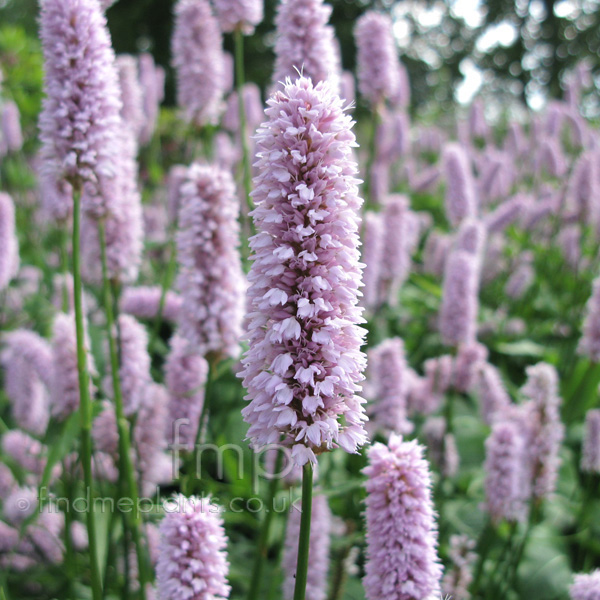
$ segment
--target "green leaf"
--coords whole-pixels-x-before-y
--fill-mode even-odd
[[[501,343],[496,346],[495,349],[498,353],[510,356],[527,356],[539,358],[543,358],[549,350],[545,347],[530,340],[521,340],[516,342],[511,342]]]

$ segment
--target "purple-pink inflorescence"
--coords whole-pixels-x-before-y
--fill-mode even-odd
[[[254,199],[257,206],[253,213],[257,234],[251,240],[253,262],[249,276],[249,349],[243,361],[244,367],[242,374],[250,403],[242,412],[250,427],[248,435],[255,449],[279,441],[292,448],[292,455],[297,465],[316,460],[316,454],[340,446],[348,452],[355,452],[366,441],[364,400],[358,395],[366,358],[360,350],[364,337],[361,310],[357,305],[361,276],[358,248],[359,209],[362,202],[358,195],[357,167],[351,156],[355,141],[350,117],[344,113],[341,101],[326,82],[313,83],[303,76],[294,83],[288,80],[283,91],[278,92],[268,101],[267,120],[257,132],[258,175],[255,179]]]
[[[354,32],[357,49],[357,63],[358,85],[360,93],[375,110],[381,109],[384,103],[397,97],[401,86],[400,65],[398,54],[392,28],[392,22],[389,16],[373,11],[368,11],[358,19]]]
[[[497,368],[486,362],[480,366],[477,373],[475,383],[475,387],[480,403],[480,408],[483,421],[490,426],[493,423],[497,415],[502,415],[503,410],[511,404],[511,400],[504,386],[500,373]]]
[[[116,59],[122,103],[121,116],[124,124],[129,127],[136,140],[139,138],[144,127],[145,121],[143,91],[139,78],[138,71],[138,62],[135,56],[129,55],[119,55]]]
[[[151,383],[150,368],[151,360],[147,349],[148,341],[148,335],[143,325],[130,315],[123,314],[119,316],[118,333],[119,331],[121,365],[119,370],[123,400],[123,408],[126,416],[132,416],[139,408],[144,401],[148,385]],[[106,390],[112,389],[111,384],[107,381]]]
[[[56,315],[53,327],[52,345],[53,361],[53,379],[50,399],[52,416],[60,420],[64,420],[80,407],[79,378],[77,360],[77,352],[75,318],[73,314],[60,313]],[[96,371],[92,354],[87,352],[88,372],[95,376]],[[89,386],[90,398],[94,396],[95,388],[90,378]],[[86,340],[86,347],[90,347],[89,340]]]
[[[574,582],[569,589],[571,600],[600,600],[600,569],[597,569],[588,574],[576,574],[574,577]]]
[[[393,307],[397,304],[399,291],[409,274],[411,265],[411,250],[410,239],[415,223],[411,216],[408,198],[400,195],[392,195],[387,199],[382,215],[384,226],[383,250],[381,259],[380,276],[380,301],[387,302]]]
[[[177,76],[177,101],[184,111],[186,119],[198,126],[216,123],[223,109],[223,97],[225,85],[225,65],[223,57],[222,38],[217,18],[213,15],[209,0],[178,0],[175,9],[175,22],[172,40],[173,63]]]
[[[476,217],[477,211],[477,198],[474,178],[468,155],[462,147],[454,142],[446,146],[443,153],[443,160],[446,179],[446,192],[445,203],[446,215],[450,223],[455,226],[468,217]]]
[[[86,206],[98,216],[106,215],[115,199],[114,180],[118,171],[120,146],[119,139],[121,101],[115,59],[105,18],[97,0],[44,0],[41,4],[41,34],[45,63],[45,97],[39,123],[44,157],[51,161],[58,171],[57,180],[64,179],[76,185],[85,184],[93,201]]]
[[[413,431],[413,425],[407,418],[407,409],[408,385],[407,376],[408,366],[406,361],[403,341],[399,338],[389,338],[368,351],[368,377],[365,386],[365,395],[369,401],[367,412],[369,417],[368,428],[371,432],[375,432],[407,434]]]
[[[49,390],[52,385],[52,351],[47,341],[34,332],[22,329],[18,329],[6,334],[3,339],[7,343],[0,356],[0,362],[5,369],[4,384],[6,394],[11,403],[12,415],[17,425],[26,430],[39,435],[44,434],[49,418]]]
[[[469,590],[470,585],[473,580],[473,570],[478,554],[474,551],[476,547],[476,541],[465,535],[451,535],[448,553],[451,564],[451,568],[445,572],[442,582],[442,593],[446,595],[445,598],[450,598],[456,600],[469,600],[471,597]]]
[[[591,361],[600,362],[600,277],[594,279],[592,293],[586,304],[586,315],[582,327],[583,333],[578,346],[578,353],[588,357]]]
[[[321,0],[282,0],[279,5],[276,18],[275,65],[272,82],[280,90],[285,84],[287,78],[295,79],[300,72],[314,82],[328,81],[336,92],[339,84],[340,64],[336,48],[335,31],[328,23],[332,8]]]
[[[23,138],[20,120],[20,113],[16,104],[11,101],[7,101],[0,106],[1,120],[1,131],[5,145],[9,151],[16,152],[20,150],[23,144]]]
[[[516,423],[508,421],[498,421],[493,425],[491,434],[486,441],[486,458],[484,467],[486,475],[485,485],[486,495],[486,506],[492,520],[497,523],[502,520],[513,521],[524,521],[527,515],[527,503],[530,496],[529,476],[526,458],[527,454],[526,441]]]
[[[451,252],[446,261],[443,285],[443,294],[439,317],[439,327],[443,342],[449,345],[470,344],[475,340],[476,332],[477,315],[479,304],[478,298],[479,278],[479,259],[472,254],[463,250],[456,250]]]
[[[308,561],[308,574],[306,588],[306,600],[325,600],[327,593],[327,580],[332,523],[332,515],[328,505],[326,496],[319,494],[313,498]],[[302,515],[301,502],[299,508],[291,511],[288,520],[285,539],[285,548],[282,562],[282,566],[285,576],[283,587],[283,595],[285,600],[292,600],[294,593],[298,552],[298,540]]]
[[[194,164],[188,169],[186,178],[180,186],[179,230],[177,234],[177,252],[179,265],[178,286],[182,299],[179,317],[180,331],[189,341],[197,353],[211,360],[239,356],[246,283],[242,269],[239,247],[239,203],[236,197],[234,183],[230,173],[213,166]]]
[[[137,318],[150,320],[154,319],[158,316],[162,293],[161,287],[157,286],[139,286],[135,287],[129,287],[124,289],[120,300],[120,310]],[[175,292],[171,290],[167,290],[165,294],[161,315],[162,318],[170,322],[176,322],[179,316],[182,302],[181,297]]]
[[[120,152],[116,176],[114,182],[115,197],[112,212],[105,217],[105,230],[107,269],[108,278],[122,284],[133,283],[137,278],[142,259],[143,243],[143,216],[140,190],[137,182],[136,143],[131,132],[126,129],[121,131],[118,140]],[[94,211],[88,211],[82,220],[81,231],[82,276],[90,282],[99,284],[102,280],[102,267],[100,237]],[[91,206],[97,203],[95,198],[88,198],[88,193],[83,193],[84,202]]]
[[[191,497],[187,498],[180,494],[165,503],[165,515],[159,527],[161,539],[157,564],[157,584],[160,600],[221,600],[229,597],[230,587],[227,583],[228,565],[226,550],[227,540],[219,508],[207,498]]]
[[[434,597],[439,591],[442,568],[437,555],[437,529],[431,491],[431,477],[427,461],[423,458],[424,448],[415,441],[404,442],[402,437],[392,434],[388,446],[377,443],[368,450],[369,465],[363,470],[368,478],[366,485],[367,559],[363,583],[368,600],[413,600]]]
[[[363,246],[361,260],[365,265],[363,277],[364,282],[363,297],[362,303],[366,309],[372,311],[379,307],[380,301],[380,276],[382,264],[382,259],[384,251],[384,233],[385,225],[381,214],[370,211],[367,211],[364,216],[363,234],[362,238]]]
[[[19,248],[15,225],[15,208],[12,198],[6,193],[0,192],[0,290],[6,288],[13,277],[17,274],[20,262],[19,255]]]
[[[547,363],[539,363],[526,369],[527,380],[521,391],[524,396],[530,399],[533,405],[533,418],[530,422],[531,437],[529,441],[528,452],[531,459],[532,473],[533,496],[537,501],[550,496],[555,490],[560,463],[559,452],[564,435],[564,426],[560,419],[560,400],[558,388],[558,376],[555,368]]]
[[[250,35],[254,32],[254,28],[263,20],[263,0],[214,0],[214,5],[222,32],[232,32],[238,29],[242,31],[245,35]]]
[[[583,441],[581,463],[581,470],[587,472],[600,473],[600,409],[592,409],[587,412],[585,422],[585,433]]]
[[[195,352],[187,340],[182,336],[175,334],[170,343],[170,351],[167,357],[165,367],[165,380],[169,394],[169,410],[166,434],[170,444],[175,444],[190,451],[194,448],[200,417],[204,402],[204,387],[207,381],[208,373],[208,364],[206,360]]]

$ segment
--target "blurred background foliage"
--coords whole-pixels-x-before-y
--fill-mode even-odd
[[[466,104],[479,91],[504,107],[512,99],[523,100],[533,109],[541,107],[549,97],[562,97],[564,75],[581,59],[586,58],[593,63],[597,87],[600,83],[600,0],[409,0],[397,2],[390,0],[328,0],[333,7],[332,21],[340,42],[345,69],[353,69],[355,58],[353,26],[359,13],[373,7],[390,12],[395,19],[395,31],[403,59],[411,75],[413,112],[437,112],[448,110],[454,99]],[[106,13],[117,53],[151,51],[157,63],[169,67],[173,0],[119,0]],[[31,77],[40,69],[33,39],[37,33],[37,0],[0,0],[0,51],[3,70],[13,68],[7,64],[18,51],[22,62],[18,68]],[[265,0],[265,18],[254,36],[246,40],[247,78],[264,86],[269,82],[272,71],[276,0]],[[600,102],[596,94],[590,94],[584,107],[588,117],[600,116]],[[169,69],[166,104],[174,103],[174,81]],[[30,91],[24,78],[22,94],[28,95]],[[34,113],[34,100],[25,110]],[[225,42],[227,49],[232,51],[229,35]]]

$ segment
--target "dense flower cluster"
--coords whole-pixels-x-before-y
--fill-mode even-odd
[[[219,509],[209,498],[186,497],[180,494],[165,503],[166,513],[159,527],[161,539],[157,567],[158,594],[161,600],[222,600],[229,597],[230,588],[226,581],[229,566],[227,560],[226,548],[227,542]]]
[[[214,4],[221,29],[224,32],[232,32],[239,28],[246,35],[251,35],[255,27],[263,20],[263,0],[214,0]]]
[[[200,417],[204,402],[204,388],[208,375],[208,364],[203,357],[195,353],[189,342],[182,336],[175,334],[172,339],[165,366],[165,379],[169,394],[169,404],[168,427],[166,432],[169,444],[176,444],[189,450],[193,449],[195,443]]]
[[[178,287],[181,294],[182,304],[179,315],[180,331],[190,342],[197,353],[203,356],[226,357],[236,357],[239,353],[239,344],[242,331],[243,307],[243,296],[246,285],[242,269],[239,251],[239,225],[237,221],[239,206],[232,177],[229,173],[216,167],[194,164],[188,169],[186,178],[180,187],[179,230],[177,234],[177,253],[179,265]]]
[[[582,471],[596,473],[600,473],[600,409],[594,409],[588,411],[586,415],[585,426],[585,434],[583,442],[581,462],[581,467]]]
[[[333,90],[337,91],[341,66],[333,27],[328,24],[332,9],[321,0],[304,0],[300,2],[293,0],[282,0],[278,7],[276,22],[277,37],[275,43],[276,60],[272,81],[274,86],[284,86],[287,78],[296,78],[300,72],[315,83],[328,80]]]
[[[75,318],[73,314],[59,313],[55,318],[53,329],[52,345],[53,359],[53,382],[50,399],[52,416],[60,420],[64,420],[73,412],[79,408],[80,400],[75,323]],[[93,355],[87,352],[88,371],[92,376],[96,374]],[[90,379],[90,397],[93,397],[95,389],[92,381]],[[89,340],[86,338],[86,347],[89,347]]]
[[[225,66],[223,58],[222,39],[217,20],[213,14],[208,0],[178,0],[175,9],[175,29],[172,39],[173,64],[177,75],[177,103],[183,108],[186,119],[198,126],[215,123],[223,109],[223,95],[225,87]]]
[[[355,35],[357,50],[358,85],[361,95],[376,109],[380,108],[383,102],[397,97],[401,85],[400,66],[396,45],[392,29],[392,22],[389,16],[372,11],[368,11],[358,19],[355,28]]]
[[[0,192],[0,290],[6,288],[12,278],[17,274],[19,267],[19,250],[18,241],[15,229],[15,208],[11,197],[7,194]]]
[[[58,173],[57,179],[64,179],[74,184],[87,183],[95,200],[90,207],[99,215],[106,214],[115,198],[114,182],[119,162],[119,138],[121,101],[115,60],[105,19],[97,0],[45,0],[41,4],[41,34],[45,63],[45,97],[39,123],[45,158],[51,160]]]
[[[427,462],[423,457],[424,448],[415,441],[405,442],[401,437],[391,434],[388,447],[377,442],[368,452],[369,466],[364,469],[367,480],[366,520],[367,524],[367,561],[365,567],[366,575],[363,582],[368,600],[414,600],[433,597],[439,593],[442,570],[437,554],[437,529],[431,494],[431,478]]]
[[[283,91],[275,93],[266,112],[268,119],[258,131],[257,148],[259,174],[255,180],[254,200],[257,206],[253,213],[257,234],[251,240],[253,262],[249,277],[249,329],[250,348],[243,361],[244,367],[242,374],[250,403],[242,413],[250,426],[248,435],[256,449],[279,440],[290,446],[297,465],[316,460],[315,454],[339,446],[353,453],[365,440],[363,400],[357,395],[366,359],[360,349],[364,333],[358,325],[362,320],[357,301],[361,279],[361,269],[357,250],[360,201],[351,153],[354,142],[350,117],[344,114],[341,101],[324,81],[314,85],[308,78],[300,78],[294,83],[288,80]],[[343,414],[345,426],[338,420]]]
[[[387,433],[408,434],[413,430],[413,425],[407,418],[407,406],[408,386],[407,375],[408,367],[405,356],[403,341],[399,338],[390,338],[367,352],[369,366],[367,379],[368,387],[365,383],[365,396],[370,402],[367,411],[369,417],[368,428],[373,432],[378,431]]]
[[[524,459],[526,455],[525,440],[519,428],[515,423],[502,421],[495,424],[489,437],[486,442],[486,456],[485,467],[486,479],[485,483],[487,508],[492,519],[496,522],[503,520],[514,521],[524,521],[527,515],[527,503],[530,493],[528,468]]]

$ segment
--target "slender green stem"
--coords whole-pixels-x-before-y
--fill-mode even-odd
[[[312,509],[313,473],[312,463],[308,462],[303,466],[302,487],[302,510],[298,548],[298,553],[295,586],[293,600],[305,600],[308,567],[309,553],[310,532]]]
[[[116,333],[113,295],[107,269],[106,235],[104,222],[99,220],[99,233],[103,280],[103,292],[108,334],[111,374],[119,441],[120,463],[120,479],[123,484],[122,489],[127,490],[133,509],[131,515],[131,531],[136,550],[138,566],[141,599],[145,600],[145,586],[147,582],[146,562],[144,548],[142,544],[141,533],[142,522],[140,512],[136,478],[131,457],[131,451],[129,423],[124,413],[122,394],[119,373],[119,360]]]
[[[250,195],[251,191],[251,167],[249,154],[247,125],[244,100],[243,96],[244,76],[244,62],[243,39],[243,34],[239,26],[234,33],[235,55],[236,88],[237,92],[240,127],[240,135],[242,147],[243,159],[243,175],[244,189],[247,203],[250,210],[253,208],[253,203]]]
[[[336,560],[331,588],[328,600],[342,600],[348,573],[347,572],[347,562],[352,546],[348,544],[340,550]]]
[[[92,464],[92,441],[91,437],[92,415],[90,392],[90,378],[88,369],[87,350],[85,344],[80,255],[81,190],[76,188],[73,197],[73,232],[72,236],[74,299],[77,351],[77,361],[80,397],[81,439],[80,457],[84,475],[84,494],[90,495],[86,513],[86,520],[89,544],[91,583],[93,600],[102,600],[102,588],[97,551],[96,534],[96,526],[93,511],[94,496],[93,491]]]
[[[66,468],[63,461],[63,490],[64,494],[67,499],[66,509],[64,513],[65,517],[64,533],[65,555],[65,569],[67,581],[69,597],[74,600],[76,598],[74,590],[74,556],[72,538],[72,517],[73,485],[70,472]]]
[[[273,477],[270,482],[267,501],[267,509],[261,529],[252,577],[247,597],[247,600],[256,600],[259,594],[260,586],[264,564],[267,556],[269,536],[274,510],[273,502],[276,494],[280,479],[279,476],[283,460],[283,452],[278,449],[274,470],[272,474]]]
[[[379,108],[374,106],[372,114],[372,125],[370,133],[371,136],[369,142],[367,162],[365,174],[365,183],[367,206],[373,207],[375,203],[373,198],[372,173],[372,169],[375,162],[376,151],[377,131],[380,119],[379,116]]]
[[[206,424],[210,411],[211,389],[216,378],[217,368],[217,361],[208,360],[209,368],[205,387],[204,400],[195,437],[194,446],[189,454],[186,471],[186,481],[184,485],[184,490],[187,495],[191,494],[193,490],[195,480],[199,479],[201,474],[198,471],[198,452],[201,446],[205,443],[206,437]]]
[[[161,287],[161,294],[158,308],[154,323],[153,331],[150,339],[149,348],[152,349],[160,331],[167,293],[172,284],[176,266],[176,248],[174,236],[174,232],[171,232],[169,242],[169,258],[166,271],[165,271]]]
[[[69,266],[68,255],[68,232],[65,227],[61,232],[61,242],[60,246],[61,258],[61,266],[63,274],[62,291],[62,309],[66,314],[69,310],[70,298],[69,300],[68,281]]]
[[[478,556],[478,560],[474,571],[475,575],[470,589],[473,597],[476,597],[480,589],[480,582],[484,570],[485,562],[492,544],[495,539],[496,535],[494,527],[489,519],[488,519],[479,537],[476,550]]]

